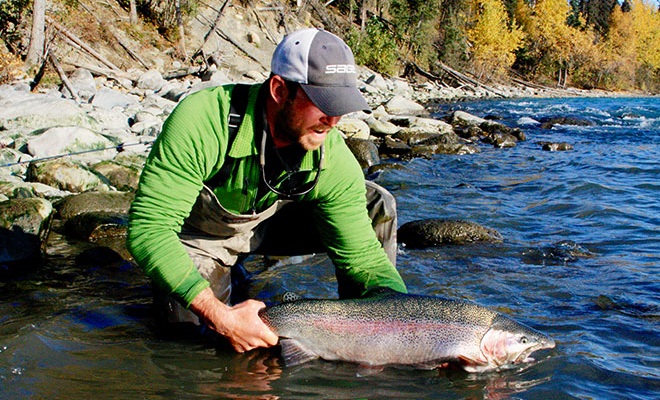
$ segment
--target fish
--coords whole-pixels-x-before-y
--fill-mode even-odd
[[[286,366],[294,366],[316,359],[356,363],[365,368],[382,368],[386,366],[404,366],[419,369],[434,369],[457,365],[471,373],[508,369],[535,361],[530,355],[537,350],[555,348],[555,342],[552,338],[501,313],[470,302],[439,297],[399,293],[386,290],[371,297],[359,299],[305,299],[290,295],[281,303],[269,306],[260,311],[259,316],[279,337],[282,358]]]

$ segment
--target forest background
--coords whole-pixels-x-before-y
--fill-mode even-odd
[[[514,80],[561,88],[568,87],[614,91],[639,91],[651,94],[660,93],[660,14],[656,0],[545,0],[301,0],[285,2],[257,0],[234,0],[238,6],[254,12],[273,11],[279,15],[281,25],[289,18],[307,19],[344,38],[354,51],[357,62],[387,76],[408,76],[415,74],[440,78],[446,70],[459,71],[481,82],[507,83]],[[121,37],[152,46],[185,66],[199,64],[200,53],[191,51],[185,46],[190,24],[202,7],[214,7],[219,17],[232,0],[205,3],[201,0],[28,0],[0,0],[0,83],[6,83],[18,78],[57,83],[55,71],[59,67],[53,44],[56,33],[75,31],[90,43],[104,39],[115,40],[129,52]],[[91,6],[113,9],[117,16],[121,10],[127,17],[112,21],[99,15]],[[133,59],[140,61],[139,51],[130,53]]]

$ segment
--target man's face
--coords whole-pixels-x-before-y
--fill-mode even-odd
[[[277,114],[275,124],[275,133],[281,141],[292,144],[297,143],[304,149],[308,151],[317,149],[322,145],[326,138],[328,131],[337,124],[342,116],[328,116],[315,106],[305,93],[302,88],[298,88],[294,97],[287,99]]]

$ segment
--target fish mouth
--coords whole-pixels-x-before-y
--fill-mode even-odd
[[[513,364],[519,364],[524,363],[533,362],[536,360],[529,356],[533,353],[538,350],[547,349],[551,349],[555,347],[556,343],[552,338],[545,338],[537,343],[537,344],[526,349],[517,356],[512,361]]]

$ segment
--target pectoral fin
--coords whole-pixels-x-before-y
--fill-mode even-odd
[[[487,363],[482,361],[473,359],[462,355],[458,356],[459,363],[464,370],[468,372],[478,372],[488,365]]]
[[[281,354],[283,359],[286,366],[294,366],[300,364],[319,358],[318,355],[306,349],[297,341],[293,339],[281,339],[280,343],[282,350]]]

